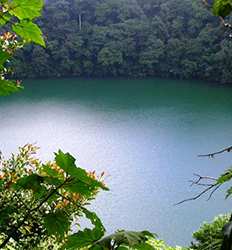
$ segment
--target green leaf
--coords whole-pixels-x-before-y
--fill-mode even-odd
[[[2,68],[3,64],[10,58],[10,54],[5,51],[0,50],[0,68]]]
[[[95,246],[90,247],[90,250],[104,250],[101,246],[97,245],[93,245]]]
[[[147,243],[140,243],[142,244],[135,245],[134,248],[138,250],[155,250],[155,248]]]
[[[92,188],[94,189],[98,187],[99,187],[105,190],[108,190],[102,183],[90,177],[84,169],[80,168],[75,165],[75,158],[71,155],[68,153],[64,153],[60,150],[55,154],[55,158],[56,164],[60,167],[67,173],[72,177],[73,177],[75,181],[80,181],[86,184]]]
[[[77,174],[76,171],[75,158],[71,155],[68,153],[63,153],[60,149],[57,154],[56,152],[55,154],[55,158],[56,164],[60,167],[67,173],[71,176],[76,177]]]
[[[41,173],[41,175],[49,176],[52,177],[64,180],[64,178],[62,174],[61,174],[57,171],[51,168],[50,165],[43,165],[40,171]]]
[[[28,190],[32,190],[34,193],[34,198],[36,199],[40,199],[46,195],[48,191],[45,186],[44,186],[40,184],[44,182],[44,178],[36,174],[31,174],[31,175],[20,178],[13,186],[14,189],[17,190],[24,189]]]
[[[41,185],[39,188],[34,190],[34,198],[37,200],[39,200],[47,195],[48,191],[46,187]]]
[[[64,181],[61,180],[57,178],[49,177],[44,177],[44,182],[50,185],[58,186],[61,185]]]
[[[130,249],[129,246],[120,246],[116,249],[119,250],[126,250]]]
[[[4,96],[9,95],[16,92],[17,92],[24,88],[21,86],[17,86],[15,82],[14,81],[4,80],[0,80],[0,96]]]
[[[0,228],[1,226],[4,227],[4,223],[5,224],[9,223],[7,221],[10,219],[11,215],[12,214],[17,211],[17,208],[16,207],[11,205],[7,205],[7,206],[0,209]]]
[[[32,174],[32,175],[25,176],[19,179],[15,185],[14,186],[15,189],[18,190],[21,188],[25,189],[29,189],[36,190],[39,188],[40,188],[41,182],[43,182],[43,177],[40,176],[36,174]]]
[[[65,235],[70,229],[71,224],[69,216],[64,212],[60,210],[59,211],[55,211],[57,212],[47,214],[44,219],[44,225],[47,230],[49,235],[61,236],[61,237]]]
[[[13,25],[12,28],[14,32],[27,42],[33,42],[42,46],[45,47],[45,42],[42,35],[42,31],[40,30],[39,26],[34,23],[30,21],[24,21],[24,20],[20,22]]]
[[[232,9],[232,0],[214,0],[213,5],[213,11],[214,15],[224,17],[228,16],[231,13]]]
[[[1,14],[0,21],[0,25],[4,25],[10,20],[12,16],[7,12],[2,16],[2,12]]]
[[[31,20],[41,15],[41,11],[44,5],[44,1],[42,0],[13,0],[12,3],[12,7],[10,11],[10,14],[15,16],[19,18],[20,20],[25,19],[29,19]]]
[[[97,241],[104,235],[105,229],[100,220],[95,213],[91,212],[86,209],[82,208],[85,215],[91,222],[94,226],[94,228],[93,229],[89,229],[87,228],[82,231],[80,231],[68,237],[68,238],[67,242],[63,245],[61,249],[71,250],[75,250],[84,247],[88,247],[95,243]],[[97,249],[102,249],[100,248],[94,248]]]
[[[5,182],[4,180],[0,180],[0,189],[4,186]]]
[[[91,186],[85,183],[75,179],[73,180],[64,186],[65,189],[75,193],[79,193],[84,196],[87,197],[92,196],[93,192],[95,191],[97,187],[94,185]]]
[[[138,247],[142,246],[140,245],[147,247],[147,249],[152,249],[154,248],[148,248],[148,246],[150,247],[150,245],[146,244],[144,245],[148,239],[149,238],[153,238],[156,236],[151,233],[147,231],[138,232],[121,230],[117,232],[104,238],[97,242],[97,245],[99,245],[104,249],[109,249],[112,244],[112,242],[116,242],[116,245],[122,246],[126,246],[131,247],[134,249],[142,249]]]
[[[122,230],[115,234],[115,240],[122,241],[123,241],[123,243],[131,247],[132,247],[141,243],[147,241],[149,235],[150,237],[152,234],[146,231],[138,232],[130,231],[126,231]]]
[[[232,187],[230,187],[226,192],[226,199],[229,198],[232,194]]]
[[[224,173],[217,179],[217,183],[219,184],[223,184],[223,183],[227,182],[232,179],[232,169],[229,169]]]

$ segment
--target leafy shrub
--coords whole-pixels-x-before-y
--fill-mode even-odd
[[[219,250],[221,247],[223,240],[224,236],[223,234],[223,230],[222,230],[226,223],[230,222],[229,221],[230,216],[228,215],[220,215],[213,220],[213,222],[209,223],[204,223],[200,228],[200,229],[193,234],[194,242],[193,242],[191,247],[192,249],[203,250]]]
[[[87,246],[100,239],[104,234],[105,230],[100,220],[95,213],[89,211],[85,207],[96,195],[100,189],[107,190],[101,180],[103,176],[97,177],[94,172],[88,172],[76,165],[75,160],[70,154],[60,151],[55,154],[55,160],[44,164],[35,157],[38,148],[33,145],[28,144],[19,149],[19,153],[11,156],[9,160],[4,160],[1,155],[0,163],[0,248],[8,249],[10,245],[16,249],[34,249],[47,242],[48,249],[56,243],[60,245],[64,245],[64,249],[72,249],[68,246],[75,246],[75,248]],[[73,232],[72,227],[83,215],[90,220],[93,225],[93,229],[85,229],[82,231],[78,228],[77,232]]]

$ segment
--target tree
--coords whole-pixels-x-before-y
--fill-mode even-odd
[[[193,233],[193,236],[194,240],[191,245],[191,249],[197,250],[216,249],[220,249],[223,241],[223,234],[222,229],[229,221],[230,217],[227,213],[226,215],[222,215],[218,216],[210,223],[205,223],[201,226],[199,230]]]
[[[42,17],[37,21],[46,36],[46,48],[40,50],[37,46],[31,45],[30,50],[26,47],[16,55],[12,63],[15,72],[14,77],[18,78],[25,77],[31,78],[54,77],[70,77],[80,76],[85,77],[124,76],[136,78],[145,77],[191,78],[227,83],[231,82],[232,73],[231,66],[224,67],[222,75],[216,73],[221,71],[225,61],[229,61],[225,53],[225,45],[224,40],[228,40],[228,31],[221,25],[220,18],[215,17],[211,12],[211,4],[206,8],[202,0],[196,1],[187,0],[183,1],[171,0],[167,1],[161,0],[122,0],[118,1],[112,0],[55,0],[46,2]],[[219,64],[215,57],[216,53],[220,59]],[[46,59],[41,59],[41,53]],[[113,63],[118,55],[117,62]],[[31,67],[36,63],[37,67]]]

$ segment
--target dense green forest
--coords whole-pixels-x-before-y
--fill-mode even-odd
[[[231,57],[231,41],[228,33],[222,25],[217,17],[213,16],[211,12],[207,10],[201,1],[183,0],[91,0],[53,0],[47,1],[42,17],[38,22],[43,31],[47,46],[44,48],[32,45],[27,46],[24,50],[20,50],[13,64],[15,71],[16,77],[24,78],[73,77],[154,77],[164,77],[194,79],[200,79],[223,83],[230,83],[232,74]]]

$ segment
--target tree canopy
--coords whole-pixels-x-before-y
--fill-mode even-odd
[[[183,1],[179,0],[98,0],[53,0],[46,3],[42,18],[38,22],[42,28],[47,42],[46,48],[31,45],[20,51],[13,64],[16,70],[15,76],[24,78],[71,77],[77,76],[88,77],[150,77],[154,76],[178,78],[201,79],[225,83],[231,82],[231,42],[229,38],[229,32],[221,22],[219,18],[215,17],[202,0],[197,1],[187,0]],[[224,15],[223,8],[225,1],[214,0],[214,5],[210,5],[216,15]]]

